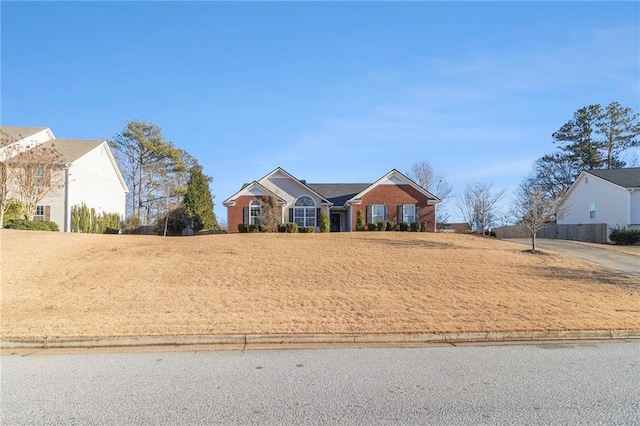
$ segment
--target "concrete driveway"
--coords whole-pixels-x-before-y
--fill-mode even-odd
[[[545,250],[554,251],[573,256],[633,276],[640,277],[640,257],[623,253],[605,248],[600,248],[571,241],[566,240],[544,239],[537,239],[537,248]],[[531,246],[531,239],[505,239],[505,241],[511,241],[524,244]]]

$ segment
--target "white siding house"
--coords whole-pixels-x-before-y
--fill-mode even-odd
[[[61,165],[57,171],[64,186],[52,194],[40,201],[37,218],[50,220],[58,224],[61,231],[71,232],[71,207],[84,203],[90,208],[94,208],[97,214],[106,213],[118,213],[123,219],[125,214],[126,196],[128,188],[121,174],[107,142],[103,140],[85,140],[57,139],[49,129],[20,127],[8,127],[2,126],[0,130],[4,135],[8,135],[23,147],[38,145],[45,147],[52,147],[61,154]]]
[[[582,172],[564,196],[560,206],[557,220],[557,224],[584,224],[607,223],[609,230],[618,227],[640,228],[640,168],[624,168],[626,169],[594,170]]]

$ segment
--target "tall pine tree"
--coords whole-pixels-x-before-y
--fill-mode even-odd
[[[184,204],[188,215],[191,220],[194,231],[198,231],[204,229],[220,229],[213,211],[213,197],[210,191],[209,184],[212,180],[212,178],[204,174],[202,166],[196,164],[190,170],[190,177],[187,186],[187,190],[184,199]]]
[[[534,162],[534,174],[528,181],[529,185],[539,186],[549,196],[553,197],[566,192],[582,171],[597,169],[613,169],[627,167],[624,157],[625,152],[640,146],[640,115],[615,101],[604,107],[598,104],[586,106],[577,110],[572,119],[551,135],[559,148],[554,152],[543,156]]]

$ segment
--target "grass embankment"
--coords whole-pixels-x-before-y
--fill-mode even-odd
[[[2,337],[161,335],[165,334],[458,332],[543,330],[640,329],[640,281],[561,254],[532,255],[523,252],[523,245],[467,235],[384,232],[329,234],[252,234],[214,235],[185,238],[142,236],[74,234],[3,230],[0,234],[2,251]]]

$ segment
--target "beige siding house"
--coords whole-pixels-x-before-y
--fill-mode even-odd
[[[39,204],[36,214],[36,219],[50,220],[56,223],[62,231],[71,232],[71,207],[84,203],[90,208],[94,208],[97,213],[117,213],[124,219],[126,196],[128,189],[107,142],[103,140],[81,140],[56,138],[49,128],[1,126],[0,132],[23,150],[38,145],[53,147],[61,154],[61,166],[56,172],[64,185],[53,194],[44,198]]]

